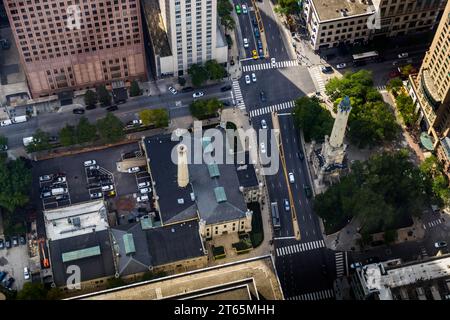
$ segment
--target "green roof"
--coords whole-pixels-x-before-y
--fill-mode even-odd
[[[125,251],[127,255],[131,253],[135,253],[136,252],[134,243],[133,236],[133,235],[128,233],[124,235],[123,236],[124,245],[125,247]]]
[[[217,164],[213,163],[215,164],[209,164],[207,165],[210,177],[212,178],[217,177],[221,176],[220,175],[219,169]]]
[[[222,187],[216,187],[215,189],[214,187],[215,198],[216,196],[216,201],[219,203],[227,201],[227,199],[224,188]]]
[[[140,219],[141,228],[144,230],[145,230],[153,228],[153,222],[151,218],[149,217],[144,217]]]
[[[62,254],[62,259],[63,263],[89,257],[96,256],[101,254],[100,247],[101,246],[94,246],[96,247],[92,247],[74,251],[68,252]]]

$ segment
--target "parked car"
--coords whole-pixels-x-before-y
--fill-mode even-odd
[[[108,112],[117,111],[118,109],[117,105],[113,105],[106,108],[106,109]]]
[[[0,239],[0,250],[5,248],[4,240],[2,239]]]
[[[354,262],[356,263],[352,263],[350,266],[351,269],[361,268],[362,266],[363,265],[359,262]]]
[[[114,197],[116,194],[117,193],[113,190],[110,191],[105,194],[106,197]]]
[[[64,176],[63,177],[59,177],[55,180],[59,183],[63,183],[66,182],[66,177]]]
[[[150,182],[149,181],[145,181],[145,182],[138,183],[138,187],[139,189],[142,188],[148,187],[150,186]]]
[[[331,66],[327,65],[325,67],[324,65],[321,69],[322,72],[325,73],[329,73],[333,72],[333,70]]]
[[[257,27],[258,26],[257,22],[255,18],[252,18],[251,20],[254,27]]]
[[[11,125],[12,123],[12,121],[8,119],[6,120],[0,121],[0,125],[1,127]]]
[[[241,8],[239,4],[237,4],[236,3],[235,8],[237,14],[241,14]]]
[[[346,66],[346,63],[339,63],[341,64],[337,64],[336,67],[338,69],[342,69],[346,68],[347,64]]]
[[[85,112],[85,110],[81,108],[75,108],[74,110],[73,108],[73,113],[76,114],[84,114]]]
[[[131,121],[131,124],[134,125],[142,125],[142,120],[140,119],[135,119]]]
[[[275,58],[271,58],[271,65],[274,69],[276,66],[276,59]]]
[[[42,175],[44,176],[40,176],[39,179],[40,182],[44,182],[52,180],[53,176],[54,175]]]
[[[252,50],[252,58],[256,60],[257,59],[259,58],[257,50],[253,49],[255,50]]]
[[[55,198],[55,200],[60,201],[68,199],[68,195],[67,194],[63,194],[61,195],[57,195]]]
[[[185,87],[181,89],[181,92],[185,93],[190,92],[191,92],[195,89],[192,87]]]
[[[258,81],[257,80],[255,73],[252,73],[251,77],[252,75],[252,81],[254,82]]]
[[[264,153],[262,154],[266,153],[265,143],[263,142],[261,142],[260,145],[260,149],[261,153]]]
[[[19,245],[18,238],[17,236],[13,236],[12,238],[12,242],[13,246],[17,246]]]
[[[260,36],[259,32],[259,28],[258,27],[254,27],[254,33],[256,38],[259,38]]]
[[[90,170],[98,170],[100,168],[99,165],[92,165],[87,168]]]
[[[291,184],[295,183],[295,179],[293,173],[291,172],[288,173],[289,181]]]
[[[221,89],[222,92],[228,91],[232,89],[232,86],[231,85],[228,85],[221,87]]]
[[[145,202],[149,200],[149,196],[147,195],[143,195],[139,196],[136,198],[137,202]]]
[[[103,197],[103,193],[101,192],[97,192],[95,193],[91,193],[90,195],[91,199],[97,199]]]
[[[30,279],[30,273],[28,267],[24,267],[24,279],[26,280]]]
[[[177,94],[177,90],[171,86],[167,89],[173,94]]]
[[[140,168],[138,167],[132,167],[128,169],[128,173],[136,173],[140,171]]]
[[[84,161],[84,165],[85,167],[89,167],[89,166],[97,164],[96,160],[86,160],[88,161]]]
[[[94,104],[92,105],[85,106],[87,107],[84,109],[89,110],[96,109],[97,106]]]
[[[447,243],[444,241],[441,241],[437,242],[434,244],[435,248],[443,248],[447,247]]]
[[[257,45],[258,49],[263,49],[262,42],[259,38],[257,41]]]
[[[140,191],[139,192],[142,194],[146,194],[151,192],[151,188],[142,188],[138,190]]]
[[[290,204],[288,199],[284,199],[283,204],[284,202],[284,207],[285,211],[290,211]]]
[[[0,151],[7,151],[8,150],[8,146],[6,145],[0,145]]]
[[[101,187],[101,190],[104,191],[110,191],[114,189],[114,186],[112,185],[105,185]]]
[[[51,197],[52,197],[52,195],[51,191],[45,191],[41,193],[40,197],[41,199],[45,199]]]
[[[398,54],[398,57],[399,59],[406,58],[410,55],[406,52]]]
[[[243,38],[243,42],[244,48],[248,48],[249,46],[249,42],[247,38]]]
[[[204,96],[204,93],[200,91],[198,92],[196,92],[193,94],[193,98],[198,98]]]
[[[247,14],[248,13],[248,9],[246,4],[242,4],[242,12],[243,14]]]
[[[378,263],[381,261],[379,257],[375,256],[371,257],[370,256],[367,260],[367,264]]]
[[[249,75],[245,75],[245,82],[246,84],[250,84],[251,83],[250,76]]]
[[[0,271],[0,282],[2,282],[5,278],[7,276],[7,272],[5,271]]]
[[[264,91],[260,91],[260,98],[262,102],[265,102],[266,100],[265,92]]]
[[[15,281],[16,280],[12,277],[10,277],[7,281],[5,287],[10,290],[11,290],[12,287]]]
[[[26,237],[23,235],[19,235],[19,243],[22,245],[26,245]]]
[[[11,242],[9,238],[10,237],[5,237],[5,245],[6,249],[12,248],[11,247]]]
[[[265,120],[263,118],[261,121],[261,128],[263,129],[267,129],[267,124]]]

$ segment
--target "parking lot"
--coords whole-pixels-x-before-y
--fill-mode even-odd
[[[8,279],[11,277],[15,279],[15,280],[11,288],[20,290],[25,282],[30,280],[25,280],[24,275],[24,267],[29,267],[29,260],[28,256],[27,245],[20,245],[14,246],[8,249],[4,248],[5,249],[0,250],[0,272],[2,271],[7,272],[7,276],[2,280]]]

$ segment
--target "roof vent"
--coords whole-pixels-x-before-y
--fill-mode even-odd
[[[178,198],[180,199],[177,199],[178,204],[184,204],[184,199],[182,198]]]
[[[171,228],[171,232],[174,233],[175,231],[175,229],[173,228]]]

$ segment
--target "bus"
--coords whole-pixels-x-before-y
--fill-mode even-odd
[[[356,54],[353,55],[353,62],[357,64],[360,63],[371,61],[372,61],[379,58],[379,53],[376,51],[369,51],[371,52],[367,52]]]
[[[277,202],[272,202],[271,205],[271,210],[273,226],[274,229],[279,229],[280,227],[280,219],[279,215],[278,206]]]

